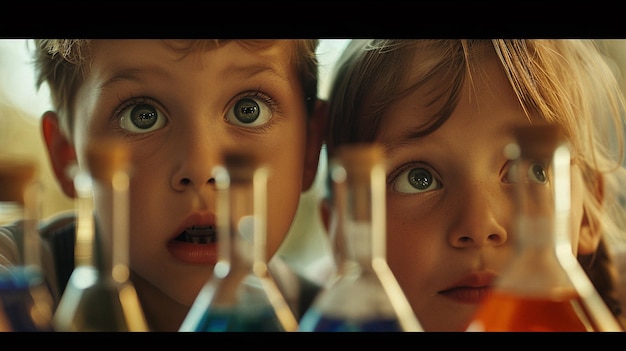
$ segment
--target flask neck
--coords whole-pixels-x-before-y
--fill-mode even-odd
[[[344,168],[346,175],[344,181],[335,181],[335,206],[338,224],[335,243],[338,255],[340,269],[346,270],[358,268],[362,272],[373,271],[373,261],[386,259],[385,250],[386,245],[385,202],[385,191],[384,182],[377,178],[384,177],[384,168],[374,165],[369,169],[358,169]]]
[[[218,260],[221,266],[227,266],[229,271],[244,273],[256,273],[264,274],[267,268],[266,249],[266,216],[267,207],[266,203],[267,175],[264,167],[252,168],[246,173],[235,170],[237,178],[228,178],[228,182],[220,184],[221,188],[218,194],[217,218],[218,232]],[[223,169],[224,175],[228,175],[229,170]],[[216,177],[220,180],[225,177]]]

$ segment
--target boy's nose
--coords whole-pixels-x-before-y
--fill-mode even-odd
[[[211,185],[215,185],[215,180],[213,177],[209,178],[206,182],[201,179],[197,179],[195,182],[191,177],[183,177],[178,180],[174,179],[172,185],[174,189],[179,191],[183,191],[187,188],[196,186],[201,187],[206,184]]]

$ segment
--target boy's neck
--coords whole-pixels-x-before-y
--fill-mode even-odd
[[[131,280],[136,290],[144,311],[145,317],[149,327],[150,331],[159,332],[177,332],[190,307],[183,305],[178,302],[171,299],[141,277],[131,272]]]

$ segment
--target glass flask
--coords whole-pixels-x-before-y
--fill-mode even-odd
[[[275,281],[268,271],[266,252],[267,210],[267,188],[268,168],[257,163],[253,155],[233,152],[224,154],[224,164],[214,168],[214,176],[217,193],[216,221],[218,240],[218,261],[213,271],[213,275],[202,288],[191,307],[179,330],[186,332],[266,332],[296,331],[297,321]]]
[[[54,315],[54,326],[57,331],[149,331],[135,288],[129,278],[128,258],[129,232],[129,153],[120,143],[107,140],[101,140],[88,146],[87,153],[88,170],[77,170],[73,179],[77,195],[77,207],[78,211],[75,250],[75,267],[73,271]],[[98,193],[103,207],[109,211],[94,212],[96,197]]]
[[[379,144],[358,144],[342,145],[337,151],[337,155],[330,164],[330,169],[333,186],[333,247],[337,268],[335,276],[322,290],[300,320],[299,330],[309,332],[372,332],[376,331],[385,332],[418,331],[423,330],[399,284],[389,267],[386,258],[386,169],[383,150]]]
[[[15,246],[10,249],[13,253],[2,253],[8,247],[0,248],[0,256],[9,257],[9,262],[3,264],[4,268],[0,270],[0,318],[0,330],[24,332],[53,331],[52,324],[52,318],[54,303],[48,286],[42,271],[40,254],[41,245],[38,228],[39,218],[40,193],[41,189],[37,180],[37,168],[34,161],[22,160],[7,160],[0,161],[0,224],[1,230],[7,230],[15,234],[14,241]]]
[[[571,158],[569,145],[562,130],[553,125],[521,127],[516,132],[517,142],[506,147],[505,154],[513,163],[509,174],[515,190],[515,211],[513,235],[515,248],[512,260],[496,282],[493,290],[482,303],[468,327],[467,331],[574,332],[597,331],[621,331],[619,324],[602,299],[578,262],[572,250],[570,235]]]

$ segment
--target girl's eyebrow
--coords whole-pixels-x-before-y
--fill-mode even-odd
[[[381,140],[384,146],[385,153],[389,156],[391,156],[398,151],[399,148],[405,147],[412,143],[417,142],[429,134],[424,132],[424,128],[416,128],[418,127],[404,130],[400,135],[395,136],[389,140]]]

